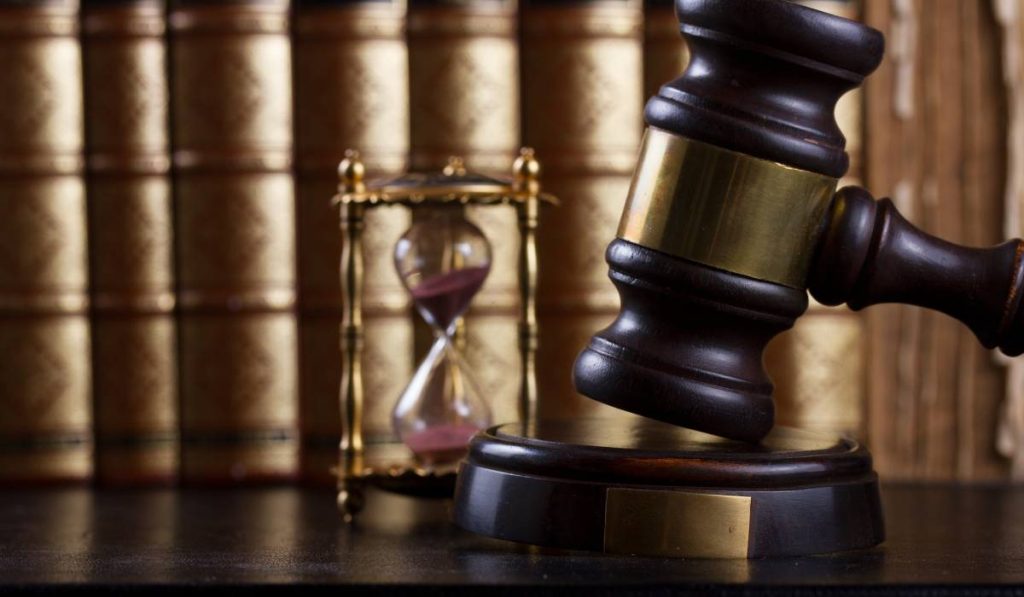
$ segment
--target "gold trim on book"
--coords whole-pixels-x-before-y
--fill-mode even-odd
[[[337,156],[338,152],[324,149],[319,150],[298,152],[295,168],[299,176],[306,182],[321,178],[329,178],[333,187],[334,171],[338,162]],[[406,168],[408,161],[408,152],[397,152],[379,148],[375,148],[362,155],[367,171],[380,173],[399,172]]]
[[[748,554],[752,497],[745,496],[666,490],[655,490],[624,488],[608,488],[606,495],[604,538],[604,550],[610,553],[651,556],[710,558],[746,558]]]
[[[258,9],[236,5],[224,7],[214,5],[185,9],[177,9],[171,12],[169,22],[171,30],[182,33],[208,33],[212,32],[238,34],[278,34],[287,32],[289,21],[287,14],[287,2],[281,1],[277,7],[272,3],[265,4],[266,8]]]
[[[603,139],[592,144],[592,151],[584,153],[561,152],[550,159],[545,159],[545,166],[550,171],[571,173],[572,176],[582,176],[597,175],[604,176],[620,174],[627,176],[632,173],[636,165],[636,148],[632,147],[627,151],[619,151],[618,148],[609,149]]]
[[[293,16],[293,33],[306,41],[346,41],[356,38],[361,40],[376,39],[393,39],[401,36],[404,32],[404,3],[365,3],[343,8],[304,9]]]
[[[515,35],[517,26],[512,12],[502,9],[486,12],[467,12],[466,7],[457,8],[420,8],[410,12],[407,22],[407,32],[421,36],[438,35],[464,37],[510,37]]]
[[[128,294],[116,292],[95,292],[92,297],[92,304],[94,309],[100,311],[120,311],[136,313],[148,313],[152,314],[173,312],[176,301],[175,295],[171,292],[154,292],[143,294]]]
[[[88,295],[76,292],[66,293],[41,293],[37,294],[27,293],[0,293],[0,312],[7,313],[15,313],[78,314],[88,311],[90,302]]]
[[[59,37],[76,35],[79,29],[77,20],[73,13],[47,12],[43,10],[24,8],[0,8],[0,35],[8,38],[19,37]]]
[[[550,35],[560,37],[574,36],[583,37],[594,37],[605,39],[622,37],[633,38],[642,34],[643,22],[639,9],[629,6],[607,6],[600,9],[588,4],[574,9],[562,6],[550,7],[531,7],[523,21],[523,31],[532,36],[546,36]]]
[[[364,313],[379,316],[410,314],[410,303],[407,292],[400,288],[389,288],[382,291],[371,294],[367,291],[364,297]],[[314,289],[309,291],[301,290],[302,300],[302,307],[304,312],[323,314],[328,313],[341,313],[343,309],[344,297],[340,290],[328,291],[318,291]]]
[[[644,138],[638,163],[618,231],[619,238],[679,257],[755,278],[797,288],[804,288],[812,254],[824,217],[837,183],[836,179],[687,139],[655,128],[649,128]]]
[[[166,26],[161,0],[153,0],[149,2],[100,7],[83,6],[82,27],[83,34],[94,36],[142,37],[162,36],[166,31]]]
[[[59,155],[22,155],[18,156],[7,154],[9,155],[0,155],[0,173],[8,173],[22,175],[31,174],[40,175],[77,175],[84,169],[85,159],[80,155],[75,154]],[[56,152],[65,151],[66,145],[60,147],[40,148]]]
[[[290,149],[273,149],[250,152],[221,152],[190,150],[178,150],[173,153],[173,161],[176,168],[190,172],[200,170],[211,170],[220,173],[229,173],[242,171],[269,172],[289,172],[292,166],[292,153]]]
[[[223,309],[231,311],[287,311],[293,309],[296,303],[296,292],[292,289],[264,289],[221,291],[203,290],[183,290],[179,292],[178,303],[182,309],[192,310],[208,308]]]
[[[143,154],[101,152],[89,154],[87,161],[88,170],[93,173],[124,175],[151,174],[157,175],[168,174],[171,168],[171,159],[164,153],[154,153],[149,155]]]

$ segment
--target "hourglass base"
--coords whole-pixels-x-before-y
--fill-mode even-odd
[[[760,445],[739,443],[635,416],[630,419],[542,422],[526,430],[520,423],[496,427],[476,437],[459,474],[453,517],[456,524],[470,531],[502,539],[550,547],[648,556],[750,558],[805,555],[872,547],[885,539],[877,481],[868,452],[856,442],[833,436],[777,427]]]

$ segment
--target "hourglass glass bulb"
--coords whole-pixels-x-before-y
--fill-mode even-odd
[[[464,454],[470,438],[479,430],[491,425],[490,412],[452,339],[456,321],[466,310],[488,275],[491,265],[491,251],[487,239],[479,229],[464,218],[460,205],[432,210],[428,217],[414,224],[398,241],[395,251],[396,268],[418,311],[433,329],[436,339],[427,356],[400,397],[391,417],[398,436],[421,460],[431,464],[441,464],[458,460]]]
[[[435,327],[445,330],[466,310],[488,275],[491,265],[491,251],[487,239],[479,229],[464,218],[460,206],[434,209],[428,218],[413,225],[399,240],[395,252],[395,264],[403,283],[410,293],[417,308],[426,321]]]

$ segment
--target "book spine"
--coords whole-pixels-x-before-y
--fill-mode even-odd
[[[83,118],[81,54],[78,38],[78,2],[74,0],[0,3],[0,53],[4,65],[0,72],[0,94],[4,103],[0,115],[0,408],[0,481],[4,484],[87,480],[92,475],[90,332],[88,317],[88,286],[85,188],[83,176]]]
[[[178,466],[178,420],[175,324],[174,320],[173,247],[165,35],[167,31],[163,0],[137,0],[120,2],[89,2],[83,6],[82,30],[87,152],[94,393],[97,480],[110,484],[168,483],[176,478]]]
[[[172,154],[175,188],[182,447],[182,481],[211,484],[296,478],[298,472],[298,400],[294,183],[292,173],[292,95],[288,0],[249,0],[226,3],[206,0],[174,0],[170,10]]]
[[[515,0],[410,0],[407,20],[410,72],[411,165],[414,169],[441,170],[450,155],[463,156],[469,169],[493,175],[509,175],[520,144],[519,55],[517,40],[517,5]],[[519,233],[515,210],[509,206],[467,207],[467,217],[481,228],[493,247],[493,264],[489,275],[465,319],[466,345],[465,357],[484,396],[488,396],[495,421],[517,420],[521,364],[518,349],[518,267]],[[431,334],[422,326],[417,329],[417,352],[423,353]]]
[[[540,272],[538,302],[540,341],[538,356],[539,415],[543,418],[564,418],[599,413],[610,415],[620,412],[581,397],[573,389],[569,372],[577,355],[593,333],[610,323],[618,312],[618,295],[608,279],[603,257],[607,244],[614,238],[635,163],[642,132],[643,41],[642,4],[633,0],[604,0],[567,3],[554,0],[535,0],[525,3],[521,12],[525,142],[536,150],[545,168],[543,179],[545,189],[559,197],[562,204],[543,213],[539,230]]]
[[[644,7],[644,97],[649,98],[656,95],[661,86],[681,75],[688,61],[689,53],[679,29],[679,23],[674,10],[674,2],[670,0],[646,0]]]
[[[303,443],[302,466],[304,480],[321,486],[335,482],[330,470],[337,465],[341,428],[339,392],[341,380],[340,331],[343,301],[339,277],[341,253],[338,212],[330,203],[338,185],[337,166],[347,148],[359,150],[370,176],[396,175],[405,169],[409,152],[408,57],[404,33],[405,5],[400,0],[327,2],[296,1],[293,19],[294,68],[296,112],[296,148],[300,321],[300,397]],[[392,436],[390,410],[413,374],[413,327],[408,296],[392,265],[394,245],[410,224],[409,212],[401,208],[381,208],[367,211],[364,236],[366,262],[363,313],[365,340],[362,370],[367,399],[363,435],[372,438]]]
[[[811,299],[809,309],[797,322],[793,328],[772,341],[766,355],[766,366],[775,385],[776,419],[778,424],[863,437],[866,394],[865,346],[866,338],[863,316],[844,307],[826,307]],[[862,185],[863,167],[862,131],[863,96],[859,89],[849,93],[840,100],[836,110],[836,119],[847,141],[846,149],[850,159],[850,169],[839,186]],[[858,0],[802,0],[801,4],[850,19],[858,19],[860,13]]]

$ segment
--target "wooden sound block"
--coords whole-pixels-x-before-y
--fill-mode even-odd
[[[877,479],[867,450],[855,441],[831,435],[777,427],[759,444],[741,443],[639,417],[501,425],[476,436],[458,476],[453,521],[466,530],[497,538],[543,546],[651,556],[751,558],[804,555],[873,547],[885,539]]]

